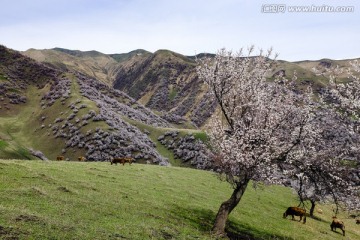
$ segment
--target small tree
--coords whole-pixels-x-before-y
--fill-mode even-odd
[[[312,105],[307,103],[311,100],[311,93],[300,95],[291,90],[293,86],[293,81],[289,82],[283,79],[271,82],[266,79],[273,63],[271,49],[266,53],[260,52],[259,56],[252,57],[253,47],[248,50],[245,56],[242,51],[235,54],[224,49],[220,50],[213,59],[206,58],[198,60],[199,64],[197,71],[199,76],[209,87],[221,110],[221,115],[214,118],[210,124],[211,130],[209,134],[217,157],[216,169],[234,188],[232,196],[226,201],[222,203],[217,214],[213,228],[213,232],[217,235],[224,234],[225,226],[228,216],[241,200],[250,180],[272,183],[279,183],[283,181],[280,166],[285,164],[288,155],[303,141],[304,131],[311,119]]]

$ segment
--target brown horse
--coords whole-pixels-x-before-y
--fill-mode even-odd
[[[132,164],[133,160],[133,158],[129,157],[121,157],[119,158],[113,158],[111,161],[111,165],[114,164],[120,163],[124,165],[125,165],[126,162],[128,162],[130,166]]]
[[[299,223],[302,219],[303,216],[304,218],[303,223],[306,223],[306,210],[298,207],[289,207],[283,215],[284,218],[287,218],[288,215],[291,215],[292,216],[292,220],[296,220],[294,218],[294,216],[299,216],[300,218]]]
[[[336,216],[335,217],[334,215],[333,220],[330,226],[332,231],[335,231],[336,233],[336,228],[340,228],[342,230],[343,234],[344,237],[345,235],[345,227],[343,222],[339,220],[338,220]]]
[[[59,161],[63,161],[64,160],[64,156],[57,156],[56,160]]]

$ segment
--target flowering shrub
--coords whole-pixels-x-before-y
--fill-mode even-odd
[[[57,99],[60,99],[64,105],[64,101],[69,98],[71,93],[70,88],[71,84],[71,80],[67,79],[56,79],[53,84],[52,84],[49,92],[44,95],[42,99],[44,104],[45,102],[47,106],[50,106],[54,104]]]
[[[104,112],[116,112],[131,119],[151,125],[165,127],[169,127],[169,125],[166,121],[152,113],[150,110],[139,104],[137,104],[136,109],[132,108],[129,104],[134,104],[136,101],[125,94],[117,90],[112,89],[96,80],[85,77],[81,75],[78,75],[79,82],[80,88],[80,92],[83,96],[88,98],[96,103],[98,108],[100,108],[100,115],[98,118],[102,117],[103,119]],[[120,102],[116,99],[120,97],[123,102]],[[112,121],[109,121],[111,125],[109,126],[113,126]],[[110,120],[116,121],[117,120],[106,118]]]
[[[41,160],[45,160],[45,161],[49,159],[40,151],[32,149],[29,149],[30,154],[32,154],[32,155],[37,157],[41,159]]]
[[[135,127],[123,121],[119,113],[136,120],[157,125],[168,126],[164,120],[158,117],[142,106],[138,105],[136,110],[130,107],[129,104],[135,104],[135,101],[119,91],[110,89],[106,86],[99,83],[95,80],[79,75],[78,80],[80,87],[80,91],[84,96],[95,102],[99,109],[99,113],[91,109],[85,114],[79,117],[78,112],[79,109],[87,108],[87,105],[81,103],[79,99],[67,106],[73,111],[69,113],[64,112],[60,113],[61,117],[56,118],[51,128],[55,138],[64,138],[66,148],[84,148],[86,151],[86,158],[90,161],[109,161],[112,157],[127,156],[132,156],[139,160],[146,159],[154,163],[164,165],[168,165],[168,161],[159,155],[155,148],[156,145],[148,138],[148,136]],[[49,101],[53,103],[58,99],[63,102],[64,98],[51,97],[51,93],[68,91],[67,90],[70,85],[65,79],[61,81],[55,82],[50,92],[43,97],[43,101],[49,106]],[[98,128],[93,131],[89,130],[83,134],[81,129],[85,126],[95,121],[104,121],[112,128],[106,131]],[[115,98],[126,99],[126,104],[120,102]]]
[[[193,135],[189,134],[183,137],[178,136],[179,131],[170,131],[165,133],[161,136],[158,139],[162,145],[166,146],[166,147],[174,152],[174,156],[179,159],[184,163],[188,163],[192,166],[199,169],[205,169],[210,170],[214,166],[211,166],[209,158],[211,154],[209,150],[205,144],[200,140],[195,139]]]

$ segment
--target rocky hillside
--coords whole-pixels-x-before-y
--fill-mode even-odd
[[[1,46],[0,51],[0,158],[34,159],[32,158],[54,159],[62,154],[67,160],[77,160],[81,155],[90,161],[109,161],[112,157],[131,156],[138,162],[165,165],[169,164],[202,168],[207,168],[206,162],[207,148],[201,141],[206,141],[206,135],[200,131],[191,129],[179,129],[168,121],[165,117],[155,113],[135,99],[124,92],[116,89],[80,71],[75,70],[69,67],[63,68],[55,68],[58,64],[40,63],[17,52]],[[116,61],[125,63],[124,67],[131,63],[133,58],[141,58],[146,52],[141,51],[126,55],[115,55]],[[61,51],[72,56],[93,56],[97,57],[102,54],[95,52],[80,53],[76,51],[67,51],[63,49],[54,51]],[[174,144],[170,145],[163,136],[173,131],[179,133],[172,140]]]
[[[197,77],[195,70],[196,64],[194,60],[173,52],[164,50],[159,50],[150,56],[134,63],[130,66],[121,68],[114,82],[114,88],[124,91],[148,107],[160,113],[166,119],[170,122],[177,124],[183,124],[188,120],[196,126],[202,126],[215,110],[216,106],[215,102],[208,101],[207,91],[203,84]]]
[[[99,161],[108,161],[111,157],[122,156],[132,156],[139,161],[145,161],[167,165],[167,160],[160,155],[156,149],[155,144],[146,134],[123,119],[127,119],[155,127],[170,127],[169,123],[156,115],[123,92],[114,89],[94,79],[75,72],[63,72],[38,63],[31,59],[24,56],[17,52],[0,46],[0,89],[1,93],[0,106],[0,157],[4,158],[8,157],[29,158],[31,153],[44,159],[49,158],[53,159],[60,154],[72,160],[83,154],[88,160]]]
[[[202,126],[215,110],[215,103],[207,101],[208,97],[202,83],[197,79],[195,71],[195,63],[194,59],[166,50],[159,50],[153,54],[144,50],[137,50],[124,54],[113,54],[107,55],[94,51],[85,52],[57,48],[46,50],[39,50],[31,49],[23,53],[36,60],[56,68],[68,71],[69,70],[79,72],[87,76],[95,78],[108,85],[125,92],[139,102],[149,108],[161,115],[168,121],[182,127],[187,127]]]
[[[27,103],[27,97],[25,93],[29,86],[32,85],[40,89],[44,88],[47,83],[50,82],[56,81],[57,77],[57,71],[46,67],[30,59],[23,56],[18,52],[7,49],[0,45],[0,102],[1,115],[9,115],[14,111],[11,106],[11,105],[15,106]]]
[[[197,77],[195,71],[195,56],[186,56],[166,50],[162,50],[152,53],[142,50],[136,50],[129,53],[107,55],[95,51],[83,52],[56,48],[49,50],[29,50],[23,53],[41,62],[64,69],[80,72],[85,75],[99,79],[104,83],[126,93],[140,103],[156,112],[169,122],[181,127],[191,128],[203,126],[216,109],[216,104],[209,100],[207,89]],[[342,68],[348,67],[348,60],[337,60],[324,59],[317,61],[308,61],[294,62],[278,61],[276,66],[269,78],[281,73],[290,78],[296,70],[299,88],[311,85],[316,91],[320,91],[323,86],[327,83],[327,79],[314,75],[313,68],[327,68],[338,65]],[[214,56],[210,54],[200,54],[196,57]]]

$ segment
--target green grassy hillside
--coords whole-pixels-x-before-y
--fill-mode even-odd
[[[88,75],[95,78],[104,83],[110,86],[114,80],[117,69],[117,61],[111,57],[105,54],[96,51],[92,51],[84,52],[74,50],[70,50],[59,48],[55,48],[53,49],[48,49],[40,50],[30,49],[22,53],[23,54],[36,60],[50,65],[57,68],[65,71],[70,70],[77,71]]]
[[[55,158],[59,155],[63,155],[62,149],[65,149],[65,141],[60,138],[55,138],[51,133],[50,125],[54,123],[56,118],[61,117],[67,117],[73,112],[67,106],[79,100],[78,105],[84,104],[88,107],[80,110],[76,115],[80,118],[90,110],[94,110],[98,114],[99,110],[94,102],[82,96],[79,92],[79,84],[74,80],[71,86],[71,96],[62,104],[59,100],[49,107],[43,110],[40,104],[42,96],[49,90],[49,85],[41,89],[31,86],[22,93],[27,97],[28,101],[21,105],[15,105],[11,106],[11,111],[3,112],[0,113],[0,159],[9,159],[13,158],[20,159],[37,159],[29,153],[28,149],[31,148],[42,151],[48,158]],[[198,134],[205,134],[198,130],[189,129],[167,128],[155,127],[124,117],[122,118],[142,131],[147,130],[150,138],[156,145],[156,150],[164,157],[168,158],[171,164],[177,166],[182,162],[175,158],[173,152],[160,144],[157,138],[167,132],[173,130],[181,131],[182,136],[189,133]],[[108,130],[109,126],[103,121],[94,122],[89,120],[89,124],[80,130],[84,134],[89,130],[93,130],[97,128]],[[65,157],[75,161],[80,156],[85,156],[85,149],[76,148],[71,151],[66,151]],[[41,121],[42,116],[46,116],[45,120]],[[67,77],[72,78],[71,73]]]
[[[141,49],[137,49],[137,50],[132,51],[128,53],[118,54],[109,54],[109,56],[116,60],[116,61],[120,63],[131,60],[134,56],[143,56],[141,55],[147,56],[151,55],[151,53],[145,50]]]
[[[79,104],[87,104],[87,110],[83,109],[78,112],[78,116],[85,114],[90,108],[97,112],[99,111],[95,103],[83,97],[79,94],[78,85],[74,80],[71,87],[72,91],[71,97],[66,100],[66,104],[62,104],[58,101],[50,107],[43,109],[40,104],[42,96],[49,90],[49,86],[40,89],[31,86],[22,93],[27,97],[28,101],[24,104],[11,106],[11,112],[0,113],[0,139],[3,143],[3,146],[0,145],[0,158],[14,158],[37,159],[28,153],[29,148],[40,150],[48,157],[53,158],[62,154],[61,151],[65,146],[64,140],[48,135],[51,131],[47,125],[54,123],[55,118],[67,116],[72,112],[66,106],[80,98]],[[103,122],[91,122],[88,126],[81,131],[85,131],[88,129],[94,129],[98,127],[105,129],[109,127]],[[77,159],[78,156],[86,154],[84,149],[77,149],[76,153],[69,151],[66,155],[71,159]],[[40,120],[42,116],[46,116],[45,121]],[[42,129],[41,125],[47,126]]]
[[[210,232],[214,218],[220,203],[228,198],[231,192],[229,185],[218,180],[214,173],[190,169],[137,164],[121,166],[111,165],[107,163],[4,160],[0,160],[0,239],[212,239]],[[344,221],[346,226],[346,238],[330,230],[331,206],[321,206],[323,214],[317,216],[318,220],[308,218],[306,224],[282,218],[282,214],[288,206],[296,205],[297,201],[290,189],[274,186],[256,190],[249,188],[240,204],[231,215],[227,228],[235,239],[360,239],[360,230],[354,219],[348,219],[344,213],[339,215]]]
[[[203,127],[215,110],[215,105],[209,101],[204,83],[197,78],[195,68],[196,64],[194,56],[186,56],[167,50],[159,50],[153,53],[142,50],[135,50],[129,53],[108,55],[93,51],[85,52],[58,48],[49,50],[39,50],[31,49],[23,53],[38,61],[47,63],[62,69],[71,69],[96,78],[110,86],[125,92],[142,104],[157,112],[172,123],[194,123],[199,127]],[[324,77],[318,76],[314,73],[313,68],[329,68],[337,65],[344,70],[349,67],[348,60],[338,60],[322,59],[317,61],[309,61],[291,62],[279,60],[269,76],[270,80],[279,73],[284,73],[286,77],[291,78],[296,70],[298,88],[303,89],[310,85],[318,93],[329,81]],[[200,54],[196,57],[213,56],[212,54]],[[342,81],[346,80],[345,74],[340,76]]]
[[[0,47],[0,159],[36,159],[29,150],[41,151],[48,158],[55,158],[60,155],[70,160],[77,160],[79,156],[85,156],[88,160],[109,161],[112,157],[130,155],[136,158],[137,162],[146,162],[159,163],[164,157],[169,158],[172,164],[177,165],[173,153],[158,142],[157,137],[167,132],[172,125],[135,101],[124,93],[115,90],[101,83],[97,80],[80,74],[59,71],[48,67],[3,46]],[[71,57],[94,58],[107,56],[97,52],[66,51],[65,49],[44,51],[28,50],[44,57],[50,57],[47,53],[62,54]],[[144,134],[146,130],[149,137]]]

